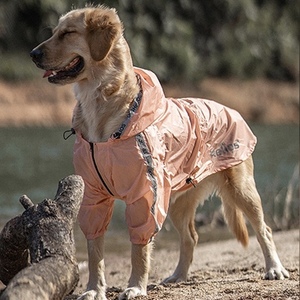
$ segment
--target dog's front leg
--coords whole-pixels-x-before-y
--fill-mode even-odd
[[[152,247],[152,242],[146,245],[142,245],[132,244],[131,260],[132,264],[132,269],[128,287],[119,297],[119,300],[132,299],[138,296],[147,294],[147,289],[148,277],[150,269],[150,263]]]
[[[77,300],[107,300],[105,293],[106,289],[106,285],[104,271],[105,268],[104,263],[104,237],[102,236],[92,240],[87,241],[88,252],[88,256],[89,262],[88,261],[89,271],[89,279],[86,292],[81,295]]]

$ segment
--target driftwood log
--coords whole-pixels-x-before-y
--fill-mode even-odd
[[[77,216],[83,195],[84,185],[81,176],[72,175],[65,178],[59,182],[57,193],[54,200],[48,199],[43,200],[40,204],[34,205],[30,199],[26,196],[21,196],[20,201],[25,209],[22,215],[17,216],[7,223],[0,234],[0,280],[7,286],[0,296],[0,300],[46,300],[50,299],[57,300],[62,299],[74,290],[79,280],[79,274],[77,262],[75,256],[75,246],[73,234],[73,226]]]

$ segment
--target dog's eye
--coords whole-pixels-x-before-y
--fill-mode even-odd
[[[73,30],[68,30],[64,31],[59,34],[59,38],[62,39],[67,36],[73,33],[75,33],[75,31]]]

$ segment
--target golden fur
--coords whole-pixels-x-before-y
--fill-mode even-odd
[[[75,83],[74,91],[78,102],[75,110],[73,124],[89,142],[102,142],[107,140],[112,133],[116,131],[126,115],[130,104],[138,92],[139,88],[136,79],[128,46],[123,36],[123,27],[114,9],[109,9],[101,6],[82,9],[72,11],[61,17],[52,37],[34,49],[30,54],[38,67],[48,71],[44,74],[50,82],[62,84]],[[229,226],[241,243],[246,246],[248,242],[248,233],[244,218],[244,214],[253,227],[264,254],[266,266],[266,279],[281,279],[288,276],[277,255],[271,231],[264,222],[261,201],[256,189],[253,177],[253,168],[252,159],[250,158],[237,166],[215,174],[202,181],[198,186],[187,191],[174,194],[171,199],[169,214],[172,221],[180,236],[180,259],[173,275],[167,278],[164,282],[176,282],[187,280],[188,270],[193,258],[193,250],[198,241],[198,236],[194,226],[194,216],[197,206],[201,203],[212,193],[216,192],[220,197],[223,203],[225,217]],[[120,299],[130,299],[140,295],[146,295],[148,276],[150,265],[151,244],[145,246],[141,245],[132,245],[132,270],[128,287],[120,296]],[[105,288],[103,246],[104,237],[88,241],[89,269],[90,273],[87,291],[78,299],[105,299]]]

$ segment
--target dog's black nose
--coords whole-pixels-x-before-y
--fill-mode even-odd
[[[33,49],[30,53],[31,58],[35,61],[39,61],[42,58],[43,54],[42,49],[41,51],[38,47],[37,49]]]

